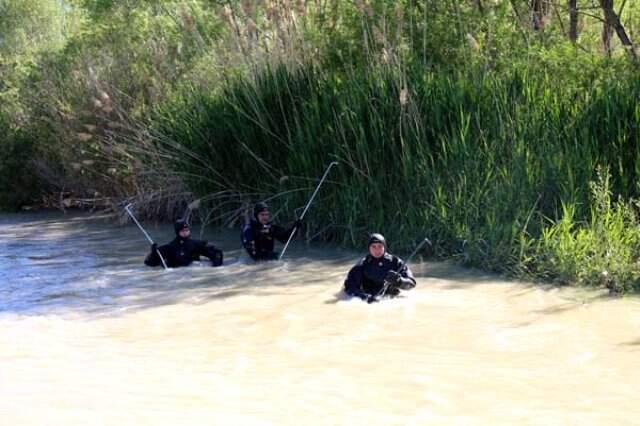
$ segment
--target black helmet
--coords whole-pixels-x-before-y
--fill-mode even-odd
[[[378,233],[371,233],[369,239],[367,247],[368,245],[368,247],[373,244],[375,243],[379,243],[383,244],[386,249],[386,241],[383,235]]]
[[[264,202],[259,202],[255,204],[253,214],[254,217],[257,221],[257,218],[258,214],[264,211],[268,211],[269,209],[268,205]]]
[[[178,220],[174,223],[174,227],[176,235],[179,235],[180,231],[184,229],[190,229],[189,225],[186,221],[182,220]]]

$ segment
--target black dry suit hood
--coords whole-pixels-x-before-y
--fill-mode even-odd
[[[382,243],[385,248],[385,252],[387,247],[386,245],[386,241],[383,235],[378,233],[372,233],[369,238],[368,244],[367,247],[370,247],[372,244],[377,243]]]
[[[174,224],[174,228],[176,236],[180,237],[179,233],[180,233],[181,230],[186,229],[190,229],[189,225],[186,221],[182,220],[177,220]]]
[[[264,211],[268,211],[269,209],[268,205],[264,202],[259,202],[254,205],[253,215],[255,220],[258,221],[258,214]]]

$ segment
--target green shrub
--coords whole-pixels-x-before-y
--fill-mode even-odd
[[[537,274],[566,283],[575,283],[592,286],[606,286],[615,292],[640,291],[640,223],[638,219],[638,202],[634,200],[622,201],[612,201],[610,172],[600,170],[598,180],[591,184],[591,215],[588,221],[580,223],[575,216],[575,206],[569,204],[564,207],[562,217],[545,229],[537,244]]]

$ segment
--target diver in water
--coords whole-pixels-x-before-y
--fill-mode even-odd
[[[275,240],[285,243],[291,234],[297,232],[298,228],[302,225],[301,219],[296,220],[291,228],[287,229],[279,225],[272,223],[271,216],[268,205],[264,202],[260,202],[255,205],[253,213],[253,218],[243,227],[241,235],[242,243],[248,254],[256,261],[269,260],[274,260],[278,259],[278,253],[274,251]]]
[[[376,302],[383,296],[395,297],[400,294],[400,290],[408,290],[416,287],[416,281],[407,265],[398,257],[387,252],[385,239],[381,234],[375,233],[370,236],[368,243],[368,254],[350,270],[344,284],[344,292],[351,296],[360,298],[370,303]]]
[[[149,266],[158,266],[162,264],[158,250],[166,262],[167,266],[172,268],[179,267],[188,266],[195,260],[199,260],[201,255],[210,258],[212,266],[221,266],[223,262],[223,252],[212,245],[209,245],[207,241],[190,239],[191,231],[187,222],[182,220],[177,220],[174,225],[176,238],[169,243],[159,247],[155,243],[151,247],[151,251],[143,263]]]

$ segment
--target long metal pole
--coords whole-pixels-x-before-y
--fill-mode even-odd
[[[425,243],[429,243],[431,246],[431,243],[429,239],[427,238],[425,238],[416,248],[407,259],[405,262],[407,265],[414,256],[420,249]]]
[[[131,203],[126,206],[125,205],[125,210],[143,233],[148,240],[153,246],[154,242],[150,236],[138,221],[135,216],[130,209],[132,204]],[[156,252],[160,258],[164,268],[168,269],[167,265],[160,251],[156,248]]]
[[[320,188],[327,176],[330,170],[333,166],[339,163],[334,161],[329,165],[316,188],[301,215],[299,219],[303,219],[306,213],[314,199]],[[295,227],[290,234],[288,239],[278,259],[281,260],[289,244],[292,239],[295,232]]]

